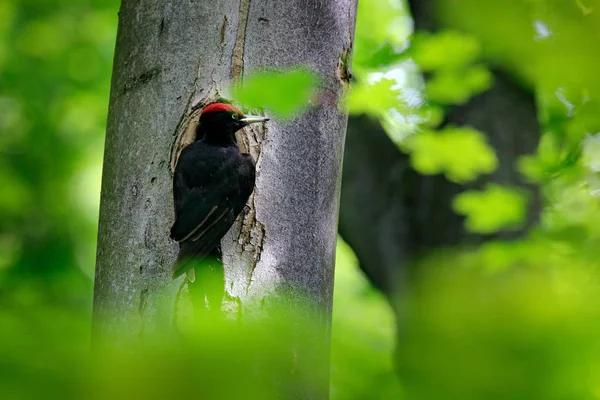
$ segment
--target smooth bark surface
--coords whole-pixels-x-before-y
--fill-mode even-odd
[[[223,96],[230,81],[254,70],[304,65],[318,73],[322,81],[322,92],[312,108],[289,123],[272,119],[266,128],[249,128],[240,136],[240,146],[252,154],[257,162],[257,185],[249,206],[222,243],[230,308],[239,316],[263,313],[272,298],[285,294],[299,329],[288,337],[290,359],[295,367],[309,365],[312,371],[282,371],[282,376],[296,381],[294,395],[285,398],[327,398],[328,352],[333,285],[333,274],[342,155],[347,116],[338,109],[337,101],[347,84],[341,60],[352,47],[356,6],[356,0],[257,0],[189,1],[175,2],[124,0],[121,7],[110,104],[104,165],[94,305],[94,332],[97,338],[115,334],[127,340],[151,333],[173,338],[177,327],[178,297],[183,280],[171,281],[171,268],[178,246],[168,238],[173,219],[171,187],[171,154],[175,141],[201,106]],[[301,346],[299,338],[309,325],[312,333],[310,346]],[[320,378],[318,387],[302,384],[309,373]]]

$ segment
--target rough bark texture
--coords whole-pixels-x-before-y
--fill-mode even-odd
[[[473,184],[466,186],[455,184],[440,176],[424,176],[411,169],[408,156],[398,150],[377,121],[363,116],[350,118],[345,151],[340,217],[340,233],[356,252],[362,269],[375,285],[392,298],[405,283],[410,261],[430,251],[446,246],[480,243],[494,237],[512,237],[524,232],[502,232],[492,236],[472,235],[463,228],[464,217],[455,214],[451,207],[452,199],[465,189],[480,188],[487,182],[521,186],[530,193],[530,204],[525,229],[533,224],[539,216],[541,201],[537,188],[525,184],[515,168],[515,163],[521,155],[535,153],[540,133],[534,97],[529,90],[520,86],[501,70],[495,69],[494,74],[494,86],[489,90],[473,98],[465,104],[447,109],[444,124],[472,126],[486,134],[488,141],[496,151],[501,166],[491,175],[483,177]],[[433,2],[428,0],[414,0],[409,2],[414,16],[416,30],[436,30],[437,26],[432,16]]]
[[[314,336],[310,347],[299,347],[297,336],[289,335],[290,355],[295,367],[309,365],[312,371],[283,371],[282,375],[294,374],[296,382],[293,398],[326,398],[328,391],[328,348],[333,286],[333,274],[341,164],[347,116],[337,108],[337,101],[347,83],[338,78],[340,60],[352,46],[356,0],[242,0],[165,2],[156,0],[122,0],[111,94],[104,166],[94,306],[94,332],[99,337],[113,333],[128,339],[150,333],[171,336],[175,330],[177,306],[176,297],[182,281],[170,281],[170,268],[176,253],[176,244],[169,240],[169,228],[173,221],[170,166],[172,147],[200,106],[221,96],[231,80],[249,71],[266,68],[282,68],[302,64],[317,72],[322,80],[322,100],[306,113],[288,123],[272,120],[266,129],[254,128],[243,133],[239,144],[256,158],[258,171],[256,188],[247,210],[223,242],[227,289],[237,313],[243,317],[261,308],[260,301],[285,292],[292,309],[298,310],[298,327],[310,325]],[[309,374],[320,376],[320,385],[302,385]]]

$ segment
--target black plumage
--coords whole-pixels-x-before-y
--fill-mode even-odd
[[[215,103],[205,108],[201,114],[195,141],[182,150],[175,171],[173,190],[176,219],[171,229],[171,238],[179,242],[180,248],[178,257],[173,267],[173,278],[185,273],[193,267],[193,262],[206,256],[219,246],[220,242],[244,207],[253,190],[255,181],[255,164],[251,156],[243,153],[238,149],[235,138],[235,132],[249,124],[269,120],[264,117],[245,116],[231,105],[223,103]]]

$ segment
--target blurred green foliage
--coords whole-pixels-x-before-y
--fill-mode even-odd
[[[527,200],[524,193],[517,189],[513,189],[494,184],[490,184],[482,191],[465,191],[455,197],[453,204],[454,210],[459,214],[467,216],[465,223],[467,229],[473,232],[488,234],[496,232],[503,229],[518,228],[521,223],[525,218],[526,212]]]
[[[411,46],[406,55],[416,62],[420,69],[431,74],[425,90],[429,104],[463,104],[472,97],[490,88],[493,80],[491,73],[485,66],[476,64],[479,60],[481,49],[481,45],[474,37],[454,31],[447,30],[435,34],[418,32],[413,36]]]
[[[417,399],[460,398],[465,399],[590,399],[598,397],[598,367],[600,360],[598,350],[599,283],[585,266],[570,263],[567,256],[561,260],[552,260],[554,256],[524,247],[505,246],[501,251],[494,251],[493,260],[500,259],[511,266],[518,262],[518,268],[511,268],[490,273],[479,267],[488,260],[484,251],[461,259],[461,268],[441,268],[456,259],[441,257],[428,266],[427,275],[404,306],[408,316],[406,323],[411,327],[399,340],[400,369],[408,398]],[[535,257],[524,256],[535,253]]]
[[[458,70],[475,62],[479,57],[481,50],[481,45],[473,36],[467,35],[454,31],[444,31],[434,34],[427,32],[418,32],[413,35],[410,49],[407,52],[414,61],[418,64],[422,71],[451,70]]]
[[[373,115],[383,119],[389,109],[403,110],[407,110],[401,97],[401,91],[396,81],[387,78],[383,78],[373,83],[367,82],[360,82],[353,85],[345,98],[346,106],[355,113],[365,113]]]
[[[590,399],[598,397],[600,288],[597,276],[600,257],[600,141],[600,108],[597,42],[600,37],[600,2],[596,0],[511,0],[490,2],[478,0],[436,0],[434,11],[447,29],[433,35],[422,33],[411,36],[408,11],[400,0],[360,1],[352,68],[357,81],[345,100],[351,112],[372,114],[381,120],[395,142],[411,155],[413,166],[424,174],[443,174],[457,182],[471,181],[496,169],[497,158],[480,133],[467,126],[436,130],[443,120],[443,106],[460,104],[493,85],[489,65],[505,68],[535,92],[544,133],[536,155],[520,159],[518,168],[530,180],[541,184],[546,203],[539,226],[526,238],[511,242],[494,241],[471,249],[448,249],[422,259],[415,285],[396,306],[402,313],[397,351],[400,383],[393,373],[395,322],[390,305],[360,274],[350,248],[339,242],[332,333],[332,399]],[[157,344],[153,351],[137,356],[89,351],[91,296],[103,142],[119,1],[0,0],[0,297],[0,398],[158,398],[201,395],[216,398],[273,398],[273,387],[243,374],[254,362],[253,351],[266,355],[265,371],[279,366],[278,339],[220,324],[202,332],[205,340],[184,351]],[[250,76],[233,95],[248,107],[266,107],[283,118],[308,105],[318,81],[312,74],[299,70],[287,74]],[[453,202],[456,211],[467,216],[467,228],[484,234],[520,225],[527,199],[509,187],[489,186],[482,191],[461,193]],[[419,71],[431,77],[425,86]],[[267,103],[262,95],[283,100]]]
[[[540,115],[545,137],[537,156],[526,163],[526,173],[536,180],[546,180],[555,178],[557,174],[570,173],[573,168],[577,169],[581,137],[598,132],[600,119],[598,113],[600,79],[596,69],[600,55],[596,50],[600,32],[600,2],[593,0],[582,1],[574,0],[555,1],[547,0],[526,1],[520,0],[509,0],[501,2],[483,2],[475,0],[435,0],[435,14],[448,28],[458,30],[479,40],[482,50],[481,59],[509,70],[525,84],[535,89]]]
[[[246,107],[267,109],[280,119],[289,119],[309,106],[317,91],[319,80],[317,76],[308,69],[300,68],[295,68],[290,70],[280,71],[263,71],[252,73],[245,77],[243,82],[239,82],[232,87],[232,95],[235,100]]]
[[[441,104],[463,104],[473,96],[491,88],[493,79],[488,69],[482,66],[472,66],[459,70],[444,70],[436,73],[428,83],[425,92],[429,101]]]
[[[479,174],[493,172],[497,167],[498,162],[494,151],[487,143],[484,135],[470,127],[457,127],[449,126],[438,132],[425,132],[406,138],[405,145],[411,153],[411,162],[414,168],[425,174],[436,174],[444,172],[450,180],[461,183],[471,181],[477,178]]]
[[[405,44],[406,38],[410,35],[409,16],[401,0],[385,0],[383,1],[363,1],[358,3],[358,20],[356,26],[353,56],[353,69],[360,76],[370,70],[386,67],[398,59]]]
[[[350,112],[369,113],[381,119],[392,140],[411,155],[412,166],[423,174],[442,174],[456,182],[468,182],[497,169],[496,157],[480,133],[467,126],[436,129],[441,124],[440,106],[460,105],[493,85],[491,68],[508,70],[519,83],[535,94],[542,134],[537,154],[521,158],[515,166],[527,179],[541,185],[545,205],[539,225],[526,238],[509,242],[495,241],[473,248],[440,250],[413,266],[418,276],[400,304],[401,316],[397,357],[404,398],[414,399],[589,399],[598,397],[598,326],[596,322],[599,299],[597,274],[598,268],[599,167],[600,107],[597,42],[600,37],[600,2],[596,0],[527,1],[433,0],[432,15],[444,29],[434,34],[421,32],[400,40],[382,27],[377,28],[378,40],[397,50],[382,62],[380,58],[356,57],[358,83],[369,87],[351,93]],[[454,198],[454,211],[466,216],[466,229],[485,234],[518,227],[524,219],[528,199],[517,189],[489,184],[483,191],[466,191]],[[396,79],[385,84],[389,91],[379,96],[386,101],[384,110],[364,106],[384,79]],[[382,12],[381,1],[369,19],[385,24],[403,13],[396,6]],[[417,90],[424,94],[423,99],[407,95]],[[429,77],[425,84],[413,66]],[[399,103],[386,100],[394,94]],[[388,14],[386,18],[376,17],[376,13]]]
[[[397,399],[401,393],[401,388],[393,370],[393,354],[395,346],[395,319],[391,309],[381,293],[375,291],[365,277],[358,270],[358,262],[350,247],[339,238],[336,259],[334,305],[332,327],[332,363],[331,368],[332,398],[341,400],[360,399]]]
[[[294,326],[286,326],[286,321],[294,322],[289,318],[282,318],[283,326],[242,326],[236,322],[205,314],[198,327],[190,322],[180,330],[186,346],[160,339],[154,340],[146,335],[144,347],[137,350],[138,343],[130,343],[117,348],[90,347],[90,322],[85,313],[73,306],[69,307],[48,303],[46,292],[20,289],[0,291],[0,399],[17,399],[59,398],[64,399],[161,399],[177,397],[212,399],[272,399],[286,389],[275,386],[272,378],[291,370],[289,352],[284,338]],[[393,331],[394,318],[390,307],[359,273],[356,261],[350,249],[340,241],[336,277],[340,284],[334,299],[332,358],[332,399],[361,399],[376,393],[382,393],[377,398],[397,398],[400,386],[392,370]],[[309,336],[308,346],[313,342]]]
[[[34,286],[38,290],[55,294],[46,301],[65,302],[89,311],[99,199],[100,175],[112,56],[114,50],[117,0],[65,2],[48,0],[38,1],[0,0],[0,156],[0,250],[0,290],[10,287]]]

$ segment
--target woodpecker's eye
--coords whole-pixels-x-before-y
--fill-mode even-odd
[[[238,115],[234,113],[233,115],[232,113],[232,119],[234,120],[238,120],[239,118],[239,116]]]

